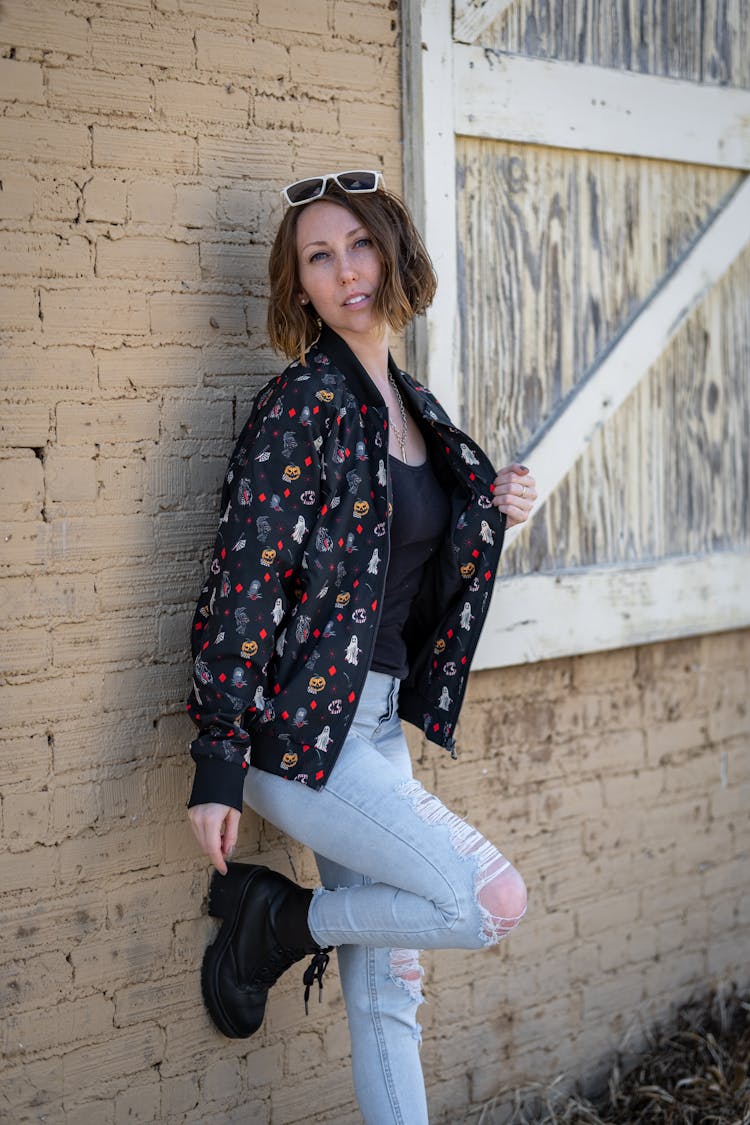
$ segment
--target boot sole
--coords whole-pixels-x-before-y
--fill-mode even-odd
[[[267,869],[260,866],[228,864],[228,875],[222,876],[217,872],[213,873],[209,890],[208,909],[210,916],[223,919],[223,924],[216,939],[205,951],[201,971],[201,989],[204,1003],[215,1025],[227,1038],[249,1038],[261,1027],[262,1020],[249,1030],[240,1030],[233,1024],[222,1003],[219,987],[219,973],[222,962],[236,930],[243,902],[255,879]]]

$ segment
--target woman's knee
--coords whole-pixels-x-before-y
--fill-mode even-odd
[[[485,945],[494,945],[519,924],[526,910],[527,904],[527,893],[525,883],[520,873],[509,863],[505,868],[496,874],[479,889],[477,896],[483,919],[482,933]]]

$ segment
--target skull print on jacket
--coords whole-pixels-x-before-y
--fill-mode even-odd
[[[195,672],[188,710],[200,731],[190,747],[197,768],[190,805],[215,801],[241,809],[244,772],[248,764],[321,789],[333,768],[351,722],[373,656],[389,555],[390,479],[388,471],[388,413],[379,391],[343,340],[326,327],[301,364],[297,360],[263,388],[234,450],[224,484],[214,558],[195,613],[192,636]],[[424,433],[435,472],[451,498],[450,535],[428,563],[404,630],[410,670],[399,692],[399,715],[455,754],[454,734],[472,659],[490,603],[506,519],[490,502],[495,470],[477,444],[453,426],[433,396],[389,359],[389,368]]]

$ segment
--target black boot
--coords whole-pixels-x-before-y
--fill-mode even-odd
[[[315,955],[304,975],[306,1010],[310,987],[316,979],[322,991],[322,976],[328,963],[328,951],[317,945],[309,931],[306,918],[313,892],[300,887],[285,877],[263,866],[229,863],[227,876],[213,873],[209,894],[209,913],[224,920],[215,942],[207,948],[203,961],[201,978],[203,997],[214,1023],[227,1037],[242,1038],[253,1035],[262,1023],[268,990],[284,971],[309,954]]]

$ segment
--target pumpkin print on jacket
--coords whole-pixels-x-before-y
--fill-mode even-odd
[[[235,448],[224,483],[215,552],[194,617],[192,639],[195,674],[187,711],[200,730],[190,747],[197,769],[190,804],[216,801],[241,809],[244,773],[247,763],[317,789],[325,784],[348,732],[373,655],[389,558],[390,479],[388,470],[388,412],[377,388],[343,340],[326,327],[301,364],[297,360],[262,389]],[[491,502],[495,471],[480,447],[454,426],[431,394],[389,360],[390,371],[424,433],[433,466],[451,501],[450,535],[428,563],[404,631],[410,670],[399,691],[399,715],[455,754],[454,731],[466,687],[470,664],[490,603],[506,519]],[[471,629],[460,625],[469,613]]]

